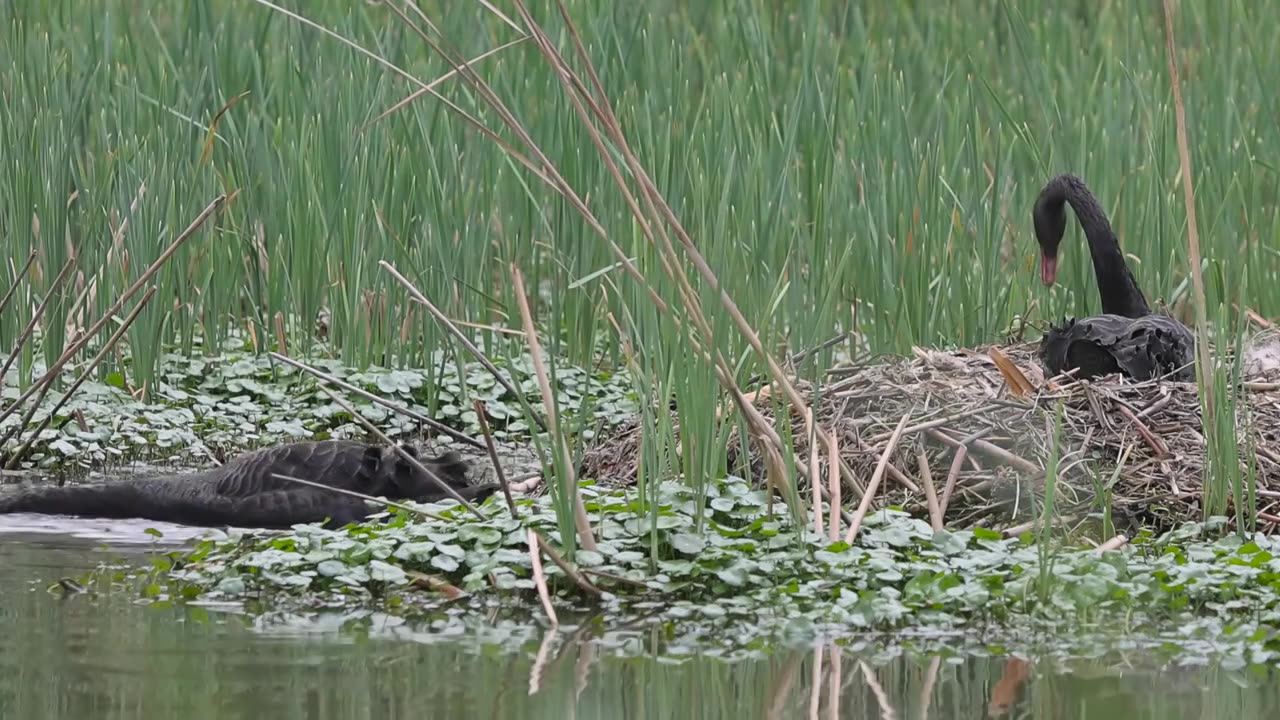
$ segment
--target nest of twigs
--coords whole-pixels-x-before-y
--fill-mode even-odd
[[[1016,528],[1039,516],[1043,509],[1047,466],[1054,446],[1059,460],[1053,515],[1078,522],[1099,517],[1106,506],[1119,533],[1145,527],[1159,531],[1202,517],[1202,485],[1206,453],[1197,385],[1163,380],[1136,382],[1117,376],[1091,381],[1045,377],[1032,344],[951,352],[918,350],[913,358],[829,370],[822,388],[803,385],[821,429],[837,434],[843,472],[842,505],[856,506],[898,423],[909,416],[898,443],[893,447],[872,507],[897,506],[929,519],[926,484],[931,484],[946,527]],[[1280,383],[1248,382],[1240,390],[1237,424],[1242,468],[1254,453],[1260,522],[1280,525]],[[613,486],[634,483],[642,429],[636,420],[589,450],[583,460],[582,475]],[[756,404],[780,431],[789,426],[797,464],[809,463],[808,441],[802,420],[777,394],[759,393]],[[758,446],[743,454],[736,441],[730,441],[726,470],[764,484],[766,472]],[[820,483],[828,483],[828,448],[819,447]],[[1057,404],[1062,406],[1061,430],[1054,429]]]

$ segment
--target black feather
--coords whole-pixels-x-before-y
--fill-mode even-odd
[[[246,453],[220,467],[199,472],[160,478],[139,479],[94,486],[79,485],[32,490],[0,499],[0,513],[23,512],[109,518],[138,518],[192,525],[285,528],[295,524],[327,521],[330,527],[358,521],[380,510],[357,498],[275,477],[281,474],[336,488],[389,499],[433,502],[449,497],[423,473],[401,459],[395,450],[352,441],[328,440],[293,443]],[[468,465],[455,451],[421,461],[426,468],[465,497],[482,500],[497,490],[497,485],[469,486],[466,478]]]

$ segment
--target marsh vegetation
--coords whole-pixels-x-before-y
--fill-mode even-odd
[[[512,599],[534,623],[602,601],[622,619],[650,613],[673,628],[690,618],[772,629],[767,638],[727,632],[734,648],[788,642],[760,613],[806,617],[808,629],[1006,626],[1065,634],[1141,610],[1153,628],[1247,626],[1248,665],[1271,664],[1271,545],[1256,533],[1280,524],[1271,379],[1242,379],[1241,346],[1280,313],[1277,125],[1268,69],[1280,62],[1280,38],[1262,30],[1276,10],[1238,2],[1170,7],[965,1],[927,8],[916,2],[541,3],[386,3],[284,7],[262,0],[80,5],[19,0],[0,7],[1,236],[9,250],[0,288],[0,344],[6,360],[0,418],[0,456],[13,474],[81,473],[142,457],[207,463],[256,446],[303,438],[431,435],[445,448],[470,445],[484,465],[490,440],[528,451],[543,485],[513,508],[496,495],[477,511],[395,509],[387,524],[218,538],[93,578],[99,590],[140,591],[149,603],[256,596],[423,611]],[[1066,169],[1088,179],[1147,298],[1198,334],[1194,382],[1082,383],[1040,372],[1023,344],[1063,317],[1097,315],[1099,288],[1078,230],[1070,227],[1052,288],[1041,285],[1030,212],[1044,183]]]

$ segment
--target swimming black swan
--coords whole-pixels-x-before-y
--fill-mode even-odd
[[[1063,325],[1051,327],[1041,341],[1040,356],[1047,369],[1054,375],[1076,369],[1075,378],[1091,378],[1119,372],[1139,381],[1170,374],[1175,380],[1194,380],[1194,337],[1185,325],[1168,316],[1153,314],[1126,263],[1118,241],[1101,206],[1082,180],[1074,175],[1062,174],[1051,180],[1042,190],[1033,209],[1034,226],[1041,251],[1041,278],[1044,285],[1052,285],[1056,279],[1058,248],[1066,228],[1065,204],[1070,203],[1089,244],[1104,315],[1067,321]]]
[[[287,528],[295,524],[327,521],[326,527],[340,527],[382,510],[358,498],[273,477],[277,473],[389,500],[437,501],[448,497],[425,475],[392,449],[343,439],[292,443],[246,453],[223,465],[200,472],[95,485],[51,487],[0,498],[0,513],[62,514],[104,518],[138,518],[200,526],[234,526],[256,528]],[[423,465],[468,500],[481,502],[497,489],[496,485],[469,486],[466,479],[467,465],[455,451],[421,461]],[[412,447],[404,448],[416,457]]]

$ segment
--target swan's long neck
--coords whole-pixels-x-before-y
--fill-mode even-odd
[[[1061,183],[1062,199],[1069,203],[1073,209],[1089,244],[1104,313],[1134,318],[1150,315],[1151,310],[1125,260],[1117,238],[1101,206],[1080,180],[1069,176]]]

